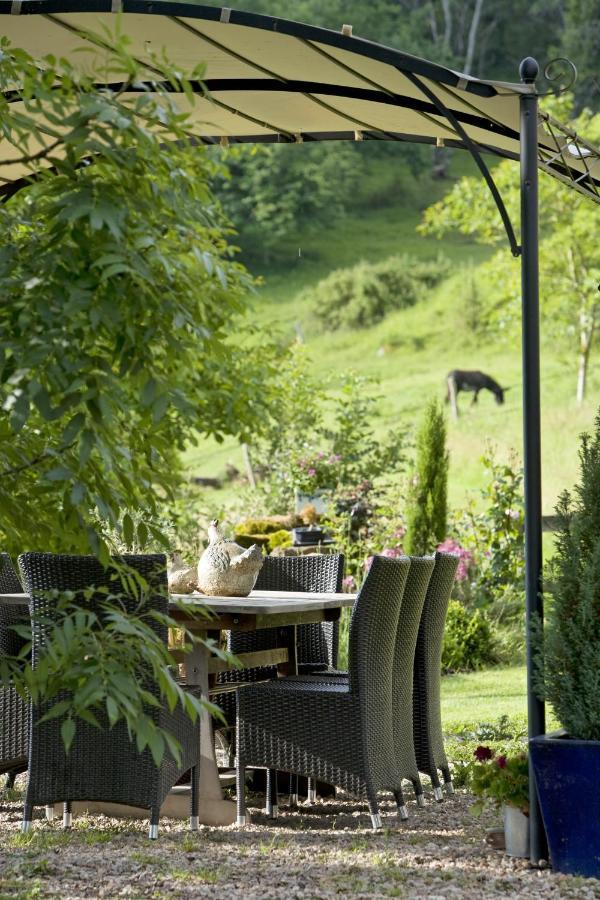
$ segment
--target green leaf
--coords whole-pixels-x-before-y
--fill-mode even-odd
[[[65,749],[65,752],[68,754],[75,734],[76,728],[75,724],[72,718],[66,718],[61,725],[61,735]]]
[[[133,546],[134,530],[134,526],[133,521],[130,515],[126,513],[123,518],[123,537],[125,544],[129,547]]]

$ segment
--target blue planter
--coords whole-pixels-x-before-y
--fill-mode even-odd
[[[543,819],[547,834],[552,866],[556,871],[576,875],[600,878],[600,741],[586,741],[571,739],[561,732],[551,734],[533,738],[529,740],[530,753]]]

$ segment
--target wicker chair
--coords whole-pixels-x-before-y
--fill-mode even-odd
[[[167,752],[158,768],[154,763],[149,749],[138,752],[135,742],[130,740],[125,723],[121,722],[109,729],[107,721],[99,715],[102,731],[80,720],[68,756],[65,752],[60,732],[61,719],[40,721],[50,704],[41,703],[31,707],[29,774],[22,831],[27,831],[31,824],[34,806],[64,802],[63,824],[67,828],[71,823],[71,805],[73,800],[110,802],[150,809],[150,838],[157,838],[160,808],[170,790],[184,773],[191,769],[192,799],[191,828],[198,828],[198,808],[199,721],[193,723],[179,705],[171,712],[166,706],[151,707],[157,725],[175,736],[182,747],[181,765]],[[32,599],[33,633],[33,666],[43,650],[45,627],[35,624],[39,616],[50,617],[53,607],[47,596],[50,590],[81,592],[88,587],[109,588],[111,592],[121,594],[126,607],[134,608],[138,602],[134,599],[128,600],[126,587],[115,575],[115,569],[104,569],[97,559],[91,556],[61,556],[39,553],[26,553],[19,558],[23,578]],[[126,555],[119,560],[143,576],[149,586],[151,607],[165,614],[168,608],[166,560],[162,555]],[[96,610],[107,595],[98,592],[88,603]],[[166,643],[168,629],[157,622],[153,627]],[[145,688],[160,700],[158,688],[152,681]]]
[[[444,798],[437,769],[442,771],[447,793],[453,794],[453,787],[443,742],[440,699],[441,681],[441,661],[446,614],[459,560],[455,555],[437,552],[435,556],[435,565],[428,587],[420,623],[415,655],[413,694],[413,729],[416,758],[419,770],[429,776],[433,785],[436,801]]]
[[[408,559],[375,557],[354,608],[350,627],[349,680],[336,683],[321,682],[316,678],[297,681],[290,679],[248,686],[238,691],[236,778],[237,782],[238,824],[245,824],[245,767],[253,765],[319,779],[359,795],[366,795],[374,830],[381,826],[376,792],[385,789],[393,791],[401,817],[407,816],[401,789],[401,777],[396,763],[391,711],[395,637],[404,587],[410,564]]]
[[[411,781],[418,805],[424,806],[424,794],[419,775],[413,739],[413,668],[419,627],[428,587],[435,563],[434,557],[406,557],[410,562],[410,567],[406,581],[398,623],[395,647],[393,685],[393,716],[394,740],[397,764],[402,778]],[[341,680],[348,682],[348,674],[341,671],[330,671],[309,676],[321,680],[328,680],[334,683]],[[308,800],[315,800],[315,794],[309,794]]]
[[[8,772],[5,788],[12,788],[17,774],[26,771],[27,767],[29,736],[29,716],[27,706],[12,686],[0,687],[0,772]],[[17,625],[28,625],[30,620],[28,607],[2,603],[0,607],[0,655],[15,656],[19,654],[25,642],[12,628]],[[21,593],[23,589],[8,554],[0,552],[0,593]]]
[[[298,591],[307,592],[341,592],[345,558],[340,554],[322,554],[293,557],[266,557],[255,585],[256,590]],[[339,634],[339,622],[305,624],[297,627],[296,639],[298,667],[300,672],[309,672],[323,670],[337,665]],[[271,649],[290,641],[289,629],[274,629],[268,628],[250,632],[229,632],[227,639],[228,649],[235,654]],[[278,677],[276,666],[265,666],[219,673],[216,685],[266,680]],[[229,727],[234,725],[236,712],[235,693],[223,693],[212,696],[212,701],[222,709]]]

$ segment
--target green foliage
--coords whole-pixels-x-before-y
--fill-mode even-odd
[[[3,548],[16,553],[35,546],[50,551],[96,552],[107,560],[106,533],[117,528],[127,546],[162,538],[154,523],[158,506],[173,502],[182,479],[178,453],[194,433],[247,435],[258,428],[269,396],[262,386],[269,373],[269,353],[265,347],[260,372],[241,375],[246,355],[239,325],[248,279],[226,243],[227,226],[207,187],[216,170],[203,149],[187,142],[187,112],[174,109],[167,89],[155,84],[155,94],[126,93],[127,83],[146,80],[122,37],[106,34],[97,39],[115,46],[111,52],[88,45],[86,75],[78,74],[68,61],[48,57],[41,63],[2,42],[0,85],[3,91],[22,84],[26,106],[0,101],[3,140],[26,158],[34,135],[46,148],[41,155],[58,170],[39,179],[0,207],[0,276],[3,287],[0,322],[0,538]],[[178,82],[191,97],[189,82],[162,59],[153,59],[160,83]],[[125,85],[125,92],[95,89],[107,79]],[[39,109],[50,123],[43,137],[38,131]],[[133,513],[144,512],[133,528]],[[201,67],[188,74],[200,79]],[[93,153],[94,165],[84,164]]]
[[[372,379],[349,372],[325,382],[313,374],[311,361],[303,345],[295,344],[281,360],[275,377],[270,421],[264,429],[264,437],[255,440],[251,448],[252,458],[261,460],[262,479],[258,486],[264,512],[287,514],[293,509],[295,489],[300,486],[322,486],[332,490],[336,487],[353,487],[365,480],[400,471],[403,464],[403,433],[398,430],[389,430],[386,440],[377,440],[374,434],[373,421],[377,413],[377,397]],[[309,475],[310,467],[299,463],[314,459],[320,470],[330,476],[324,484],[316,484],[316,475]],[[289,386],[293,386],[293,403],[289,402]]]
[[[566,189],[558,180],[542,176],[539,181],[541,233],[539,252],[541,289],[541,313],[544,330],[553,336],[567,338],[579,362],[577,400],[582,402],[585,391],[585,379],[592,344],[600,316],[600,295],[597,288],[600,281],[600,247],[596,237],[596,210],[588,198]],[[441,236],[456,230],[484,243],[502,246],[491,259],[479,269],[477,284],[486,286],[477,327],[497,339],[499,334],[515,342],[520,339],[521,309],[520,265],[505,254],[506,237],[487,187],[480,178],[468,177],[460,180],[442,200],[427,209],[420,229],[421,233]],[[518,169],[511,161],[505,161],[494,167],[494,178],[513,222],[519,221],[520,197]],[[600,116],[586,111],[570,123],[571,128],[593,141],[600,135]]]
[[[267,535],[275,533],[282,529],[282,519],[278,517],[276,518],[252,519],[247,519],[237,523],[235,527],[236,535]]]
[[[382,320],[391,311],[406,308],[415,304],[423,287],[431,288],[448,273],[449,262],[443,256],[433,260],[418,260],[405,256],[393,256],[375,264],[363,261],[350,268],[334,270],[324,279],[301,295],[299,302],[308,304],[316,317],[328,330],[337,330],[341,328],[363,328],[371,326]]]
[[[432,552],[446,537],[447,523],[447,487],[449,455],[446,445],[446,423],[442,408],[438,401],[432,400],[427,406],[416,440],[416,458],[415,469],[412,477],[406,517],[407,523],[406,552],[413,555],[421,555]]]
[[[561,724],[574,739],[600,740],[600,634],[597,625],[600,614],[600,412],[596,416],[594,434],[582,434],[580,450],[580,479],[572,496],[567,490],[560,496],[556,511],[559,518],[559,526],[556,536],[556,553],[551,562],[552,600],[548,607],[543,638],[543,658],[539,659],[540,686]]]
[[[157,766],[167,749],[174,758],[179,759],[180,747],[175,736],[157,726],[154,714],[158,699],[146,689],[149,683],[157,685],[161,700],[172,710],[179,704],[194,720],[201,710],[202,702],[179,685],[174,674],[177,668],[164,640],[167,628],[176,628],[181,635],[183,650],[190,650],[195,643],[205,643],[222,658],[234,662],[230,655],[193,635],[179,621],[158,612],[148,601],[147,584],[139,574],[118,566],[114,576],[122,581],[127,591],[91,588],[77,593],[51,591],[48,595],[52,613],[41,613],[32,626],[45,637],[43,644],[36,654],[35,665],[30,661],[31,631],[27,626],[19,629],[26,642],[18,658],[0,658],[0,683],[12,682],[23,697],[41,705],[43,720],[62,719],[61,733],[67,753],[75,735],[78,722],[83,721],[99,728],[111,728],[122,720],[134,737],[139,751],[149,747]],[[94,609],[88,604],[94,593],[105,593],[105,599]]]
[[[451,600],[449,604],[444,635],[444,641],[442,659],[442,667],[444,671],[464,671],[480,669],[495,662],[494,641],[490,625],[484,613],[479,610],[471,612],[456,600]]]
[[[472,793],[482,799],[471,807],[472,811],[477,814],[490,804],[496,807],[508,805],[516,808],[527,814],[529,809],[529,770],[527,753],[522,752],[509,756],[504,754],[496,755],[492,748],[481,746],[475,749],[476,761],[471,764],[467,784]]]
[[[475,604],[488,608],[512,591],[517,591],[517,613],[520,619],[523,611],[524,555],[524,522],[523,471],[513,454],[507,462],[500,462],[495,457],[492,449],[489,445],[481,460],[487,475],[487,486],[479,493],[486,507],[481,513],[477,511],[478,505],[472,499],[455,527],[460,537],[461,544],[471,552],[475,561],[476,571],[472,579],[471,591]]]
[[[292,547],[292,534],[288,531],[283,529],[269,535],[269,544],[268,542],[269,552],[271,552],[278,547]]]

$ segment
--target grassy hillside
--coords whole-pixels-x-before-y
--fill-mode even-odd
[[[325,233],[301,233],[289,239],[289,255],[278,268],[260,272],[265,280],[255,299],[254,317],[266,328],[276,329],[290,338],[300,331],[313,356],[315,371],[324,375],[350,369],[378,377],[382,388],[381,417],[378,427],[382,434],[392,423],[416,424],[425,403],[432,396],[445,396],[445,374],[452,368],[481,369],[509,388],[506,405],[498,407],[490,394],[483,393],[477,406],[471,407],[469,395],[460,397],[461,419],[448,423],[451,458],[450,499],[452,506],[463,505],[465,492],[481,486],[484,473],[480,460],[486,441],[492,441],[501,456],[522,451],[520,348],[499,340],[484,342],[465,326],[465,299],[469,268],[483,261],[490,251],[457,235],[441,241],[420,237],[415,230],[421,212],[414,203],[407,207],[400,196],[396,202],[384,208],[365,211],[347,217]],[[371,329],[323,334],[306,308],[300,307],[295,298],[299,290],[316,282],[334,268],[353,264],[360,259],[377,260],[399,252],[430,258],[441,251],[453,261],[453,274],[412,308],[395,313]],[[590,426],[600,399],[600,375],[592,359],[587,402],[581,410],[575,406],[575,358],[548,341],[544,341],[542,361],[543,511],[550,514],[559,491],[572,484],[577,472],[577,434]],[[205,442],[189,451],[187,461],[191,473],[207,476],[221,473],[228,459],[242,469],[240,450],[231,442],[219,446]],[[419,206],[433,202],[448,186],[448,182],[425,183]],[[220,506],[224,491],[206,501]],[[506,265],[517,265],[506,247]],[[467,163],[458,159],[452,163],[463,171]],[[542,285],[542,290],[551,290],[551,285]]]

